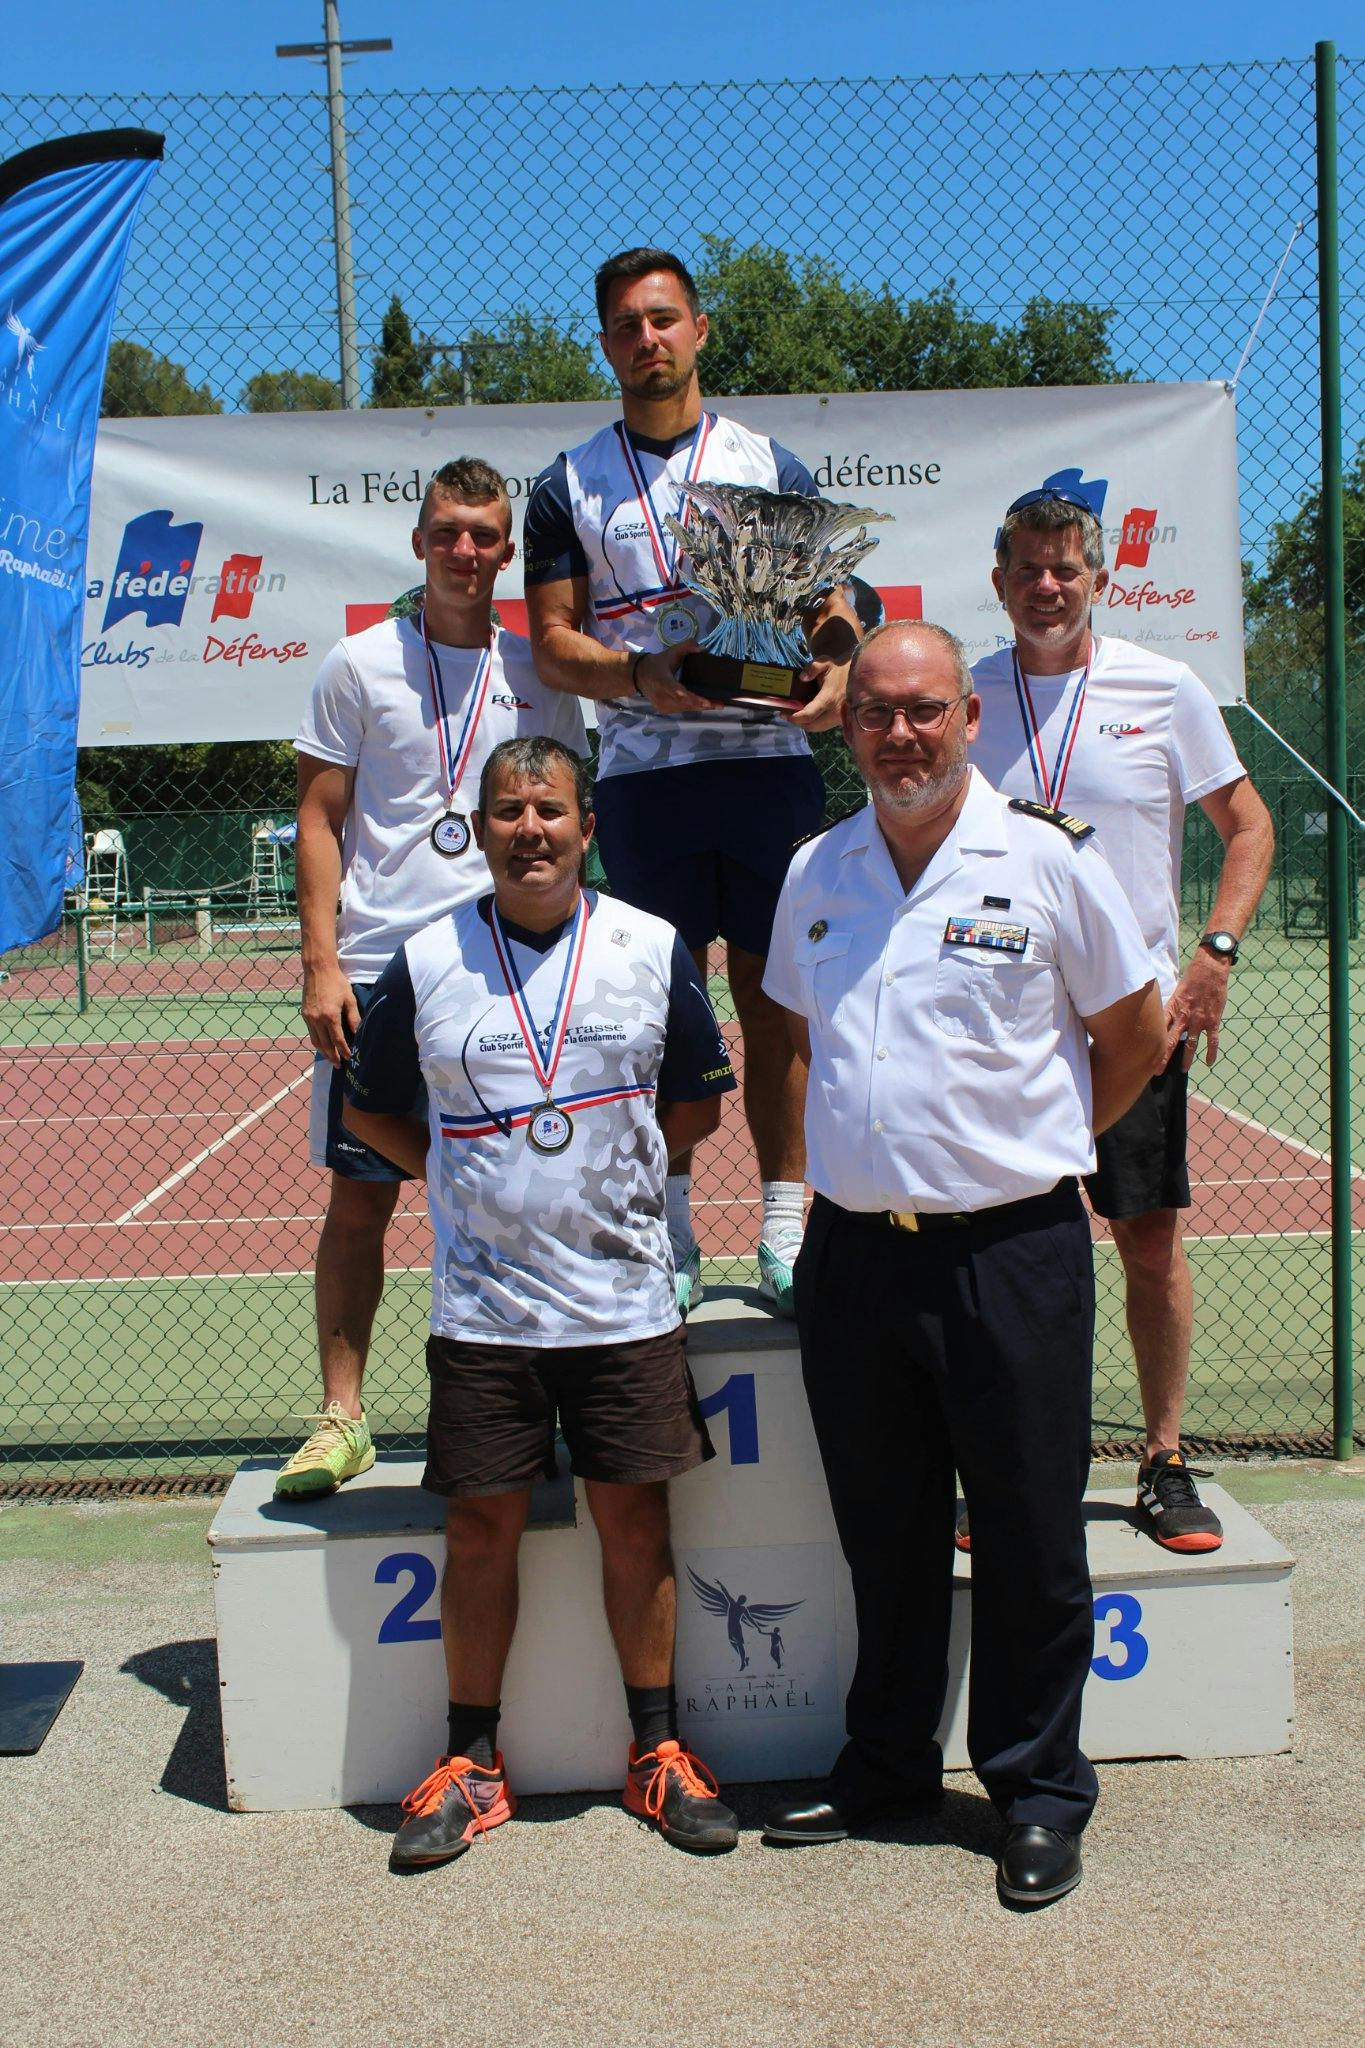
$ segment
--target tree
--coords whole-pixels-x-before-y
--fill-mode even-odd
[[[473,402],[486,404],[557,402],[612,397],[616,386],[597,366],[596,349],[566,333],[549,317],[538,318],[526,309],[517,309],[492,331],[475,330],[467,337],[464,354]],[[436,369],[428,385],[431,404],[462,404],[465,382],[459,364],[444,360]]]
[[[1324,595],[1321,490],[1305,493],[1293,518],[1278,523],[1273,530],[1264,574],[1247,578],[1246,613],[1258,630],[1286,612],[1297,614],[1302,622],[1312,622],[1320,658]],[[1363,442],[1342,478],[1347,630],[1349,639],[1365,643],[1365,446]]]
[[[426,339],[414,340],[411,324],[399,298],[395,292],[382,320],[380,345],[374,360],[370,403],[372,407],[401,408],[420,406],[431,403],[427,388],[435,353],[434,345]]]
[[[207,385],[193,386],[184,366],[137,343],[117,339],[111,344],[100,409],[104,417],[120,418],[218,414],[223,408]]]
[[[708,236],[696,281],[712,327],[702,365],[707,389],[727,395],[773,392],[942,389],[1126,381],[1129,376],[1114,363],[1107,335],[1111,310],[1037,296],[1028,302],[1013,329],[977,317],[959,301],[952,279],[923,298],[901,301],[885,286],[878,292],[847,282],[833,266],[816,257],[798,265],[785,252],[757,244],[740,251],[730,239]]]
[[[243,387],[241,398],[244,409],[253,413],[269,413],[336,410],[341,408],[341,389],[338,381],[307,371],[284,370],[276,372],[264,371],[254,374]]]

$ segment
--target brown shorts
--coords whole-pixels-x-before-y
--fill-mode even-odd
[[[574,1473],[582,1478],[621,1484],[661,1482],[715,1456],[686,1360],[684,1330],[642,1340],[555,1348],[483,1344],[431,1334],[426,1345],[430,1393],[425,1488],[445,1496],[480,1496],[516,1491],[555,1475],[556,1417],[569,1449]]]

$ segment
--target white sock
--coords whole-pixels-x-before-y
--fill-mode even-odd
[[[676,1258],[680,1255],[684,1257],[692,1250],[695,1239],[690,1213],[690,1175],[668,1175],[665,1184],[666,1219],[669,1237]]]
[[[803,1233],[804,1182],[764,1181],[761,1185],[763,1212],[761,1238],[773,1251],[784,1255],[799,1248]]]

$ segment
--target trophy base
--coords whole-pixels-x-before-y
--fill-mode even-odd
[[[703,652],[687,654],[680,668],[679,681],[695,694],[723,703],[758,709],[798,708],[814,695],[814,690],[801,682],[802,670]]]

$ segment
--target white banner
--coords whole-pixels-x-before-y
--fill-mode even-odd
[[[422,578],[408,538],[427,478],[458,454],[483,456],[508,476],[518,535],[526,498],[541,468],[617,414],[611,402],[589,404],[193,417],[102,423],[97,441],[82,660],[81,744],[293,737],[319,660],[337,638],[381,618],[392,598]],[[1189,662],[1224,704],[1242,695],[1244,681],[1234,402],[1221,383],[708,400],[794,450],[827,496],[895,514],[862,572],[882,593],[888,615],[930,618],[958,633],[972,660],[1008,641],[1008,624],[990,586],[994,536],[1007,502],[1046,481],[1064,482],[1090,496],[1105,528],[1111,577],[1095,625]],[[505,623],[525,629],[519,553],[496,591]]]

